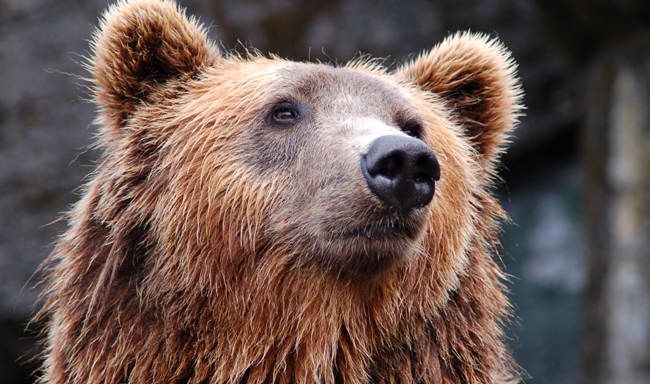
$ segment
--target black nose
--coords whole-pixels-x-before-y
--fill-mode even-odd
[[[361,160],[361,166],[363,173],[371,192],[391,208],[403,212],[426,205],[432,200],[435,189],[435,183],[440,177],[440,168],[437,160],[433,152],[423,141],[411,137],[399,136],[382,136],[373,141],[368,152]]]

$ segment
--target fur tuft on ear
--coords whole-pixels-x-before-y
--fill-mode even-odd
[[[218,51],[207,37],[206,32],[194,19],[190,19],[172,0],[121,0],[106,11],[94,36],[92,44],[93,54],[87,66],[93,76],[95,103],[102,108],[103,114],[109,124],[121,127],[139,102],[146,100],[151,92],[172,79],[184,79],[194,75],[203,68],[214,64],[219,56]]]
[[[516,73],[516,66],[509,52],[496,40],[491,40],[484,35],[461,32],[447,38],[429,52],[421,55],[411,62],[398,69],[396,74],[400,80],[416,84],[423,90],[432,92],[448,103],[456,119],[462,126],[467,137],[477,151],[479,164],[490,174],[494,172],[500,155],[508,142],[509,134],[517,123],[522,109],[521,101],[523,94]]]

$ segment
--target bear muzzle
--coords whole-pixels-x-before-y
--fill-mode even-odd
[[[431,202],[435,191],[435,182],[440,179],[440,166],[433,151],[421,140],[413,137],[392,135],[383,135],[371,142],[367,153],[361,157],[361,168],[369,189],[380,201],[387,205],[390,210],[400,213],[407,213],[411,210],[425,206]]]

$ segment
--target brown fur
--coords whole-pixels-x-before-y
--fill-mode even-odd
[[[363,59],[341,68],[265,58],[253,53],[247,58],[223,55],[206,38],[205,31],[169,1],[133,0],[109,8],[93,43],[94,55],[89,63],[101,128],[97,145],[105,151],[101,162],[84,189],[82,198],[69,213],[69,227],[50,258],[46,305],[39,315],[48,321],[43,383],[505,383],[516,379],[516,368],[503,342],[503,324],[509,312],[500,269],[490,255],[496,241],[497,221],[506,215],[489,192],[498,160],[519,113],[520,93],[509,56],[498,44],[478,35],[458,34],[393,73]],[[366,187],[352,156],[341,150],[369,116],[384,122],[397,115],[415,116],[423,122],[422,138],[438,157],[442,173],[432,202],[403,220],[413,230],[412,238],[378,239],[354,230],[389,218]],[[274,130],[265,125],[268,108],[279,96],[307,100],[315,120],[303,121],[300,130]]]

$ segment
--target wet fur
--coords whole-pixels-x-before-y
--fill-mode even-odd
[[[100,108],[98,145],[105,153],[84,189],[82,198],[67,215],[70,224],[47,263],[46,303],[38,317],[48,323],[42,383],[505,383],[517,379],[517,369],[504,345],[503,327],[510,310],[502,282],[504,275],[493,258],[498,220],[506,216],[490,193],[498,159],[517,120],[521,96],[510,57],[500,45],[481,36],[460,33],[392,73],[364,60],[339,68],[313,64],[297,64],[254,54],[244,58],[220,53],[206,37],[205,31],[169,1],[133,0],[109,8],[92,43],[94,55],[89,62],[95,101]],[[326,96],[342,79],[367,85],[371,92],[387,92],[405,103],[394,107],[417,114],[424,124],[423,140],[435,151],[443,172],[432,203],[399,223],[414,229],[407,235],[368,241],[363,230],[386,218],[353,165],[333,159],[331,137],[314,130],[320,140],[300,132],[276,132],[263,128],[265,112],[281,90]],[[383,268],[364,270],[359,243],[367,241]],[[328,117],[318,125],[334,127],[342,121]],[[337,227],[341,236],[323,237]],[[351,112],[380,114],[381,105],[376,110]],[[369,220],[360,224],[350,218]]]

